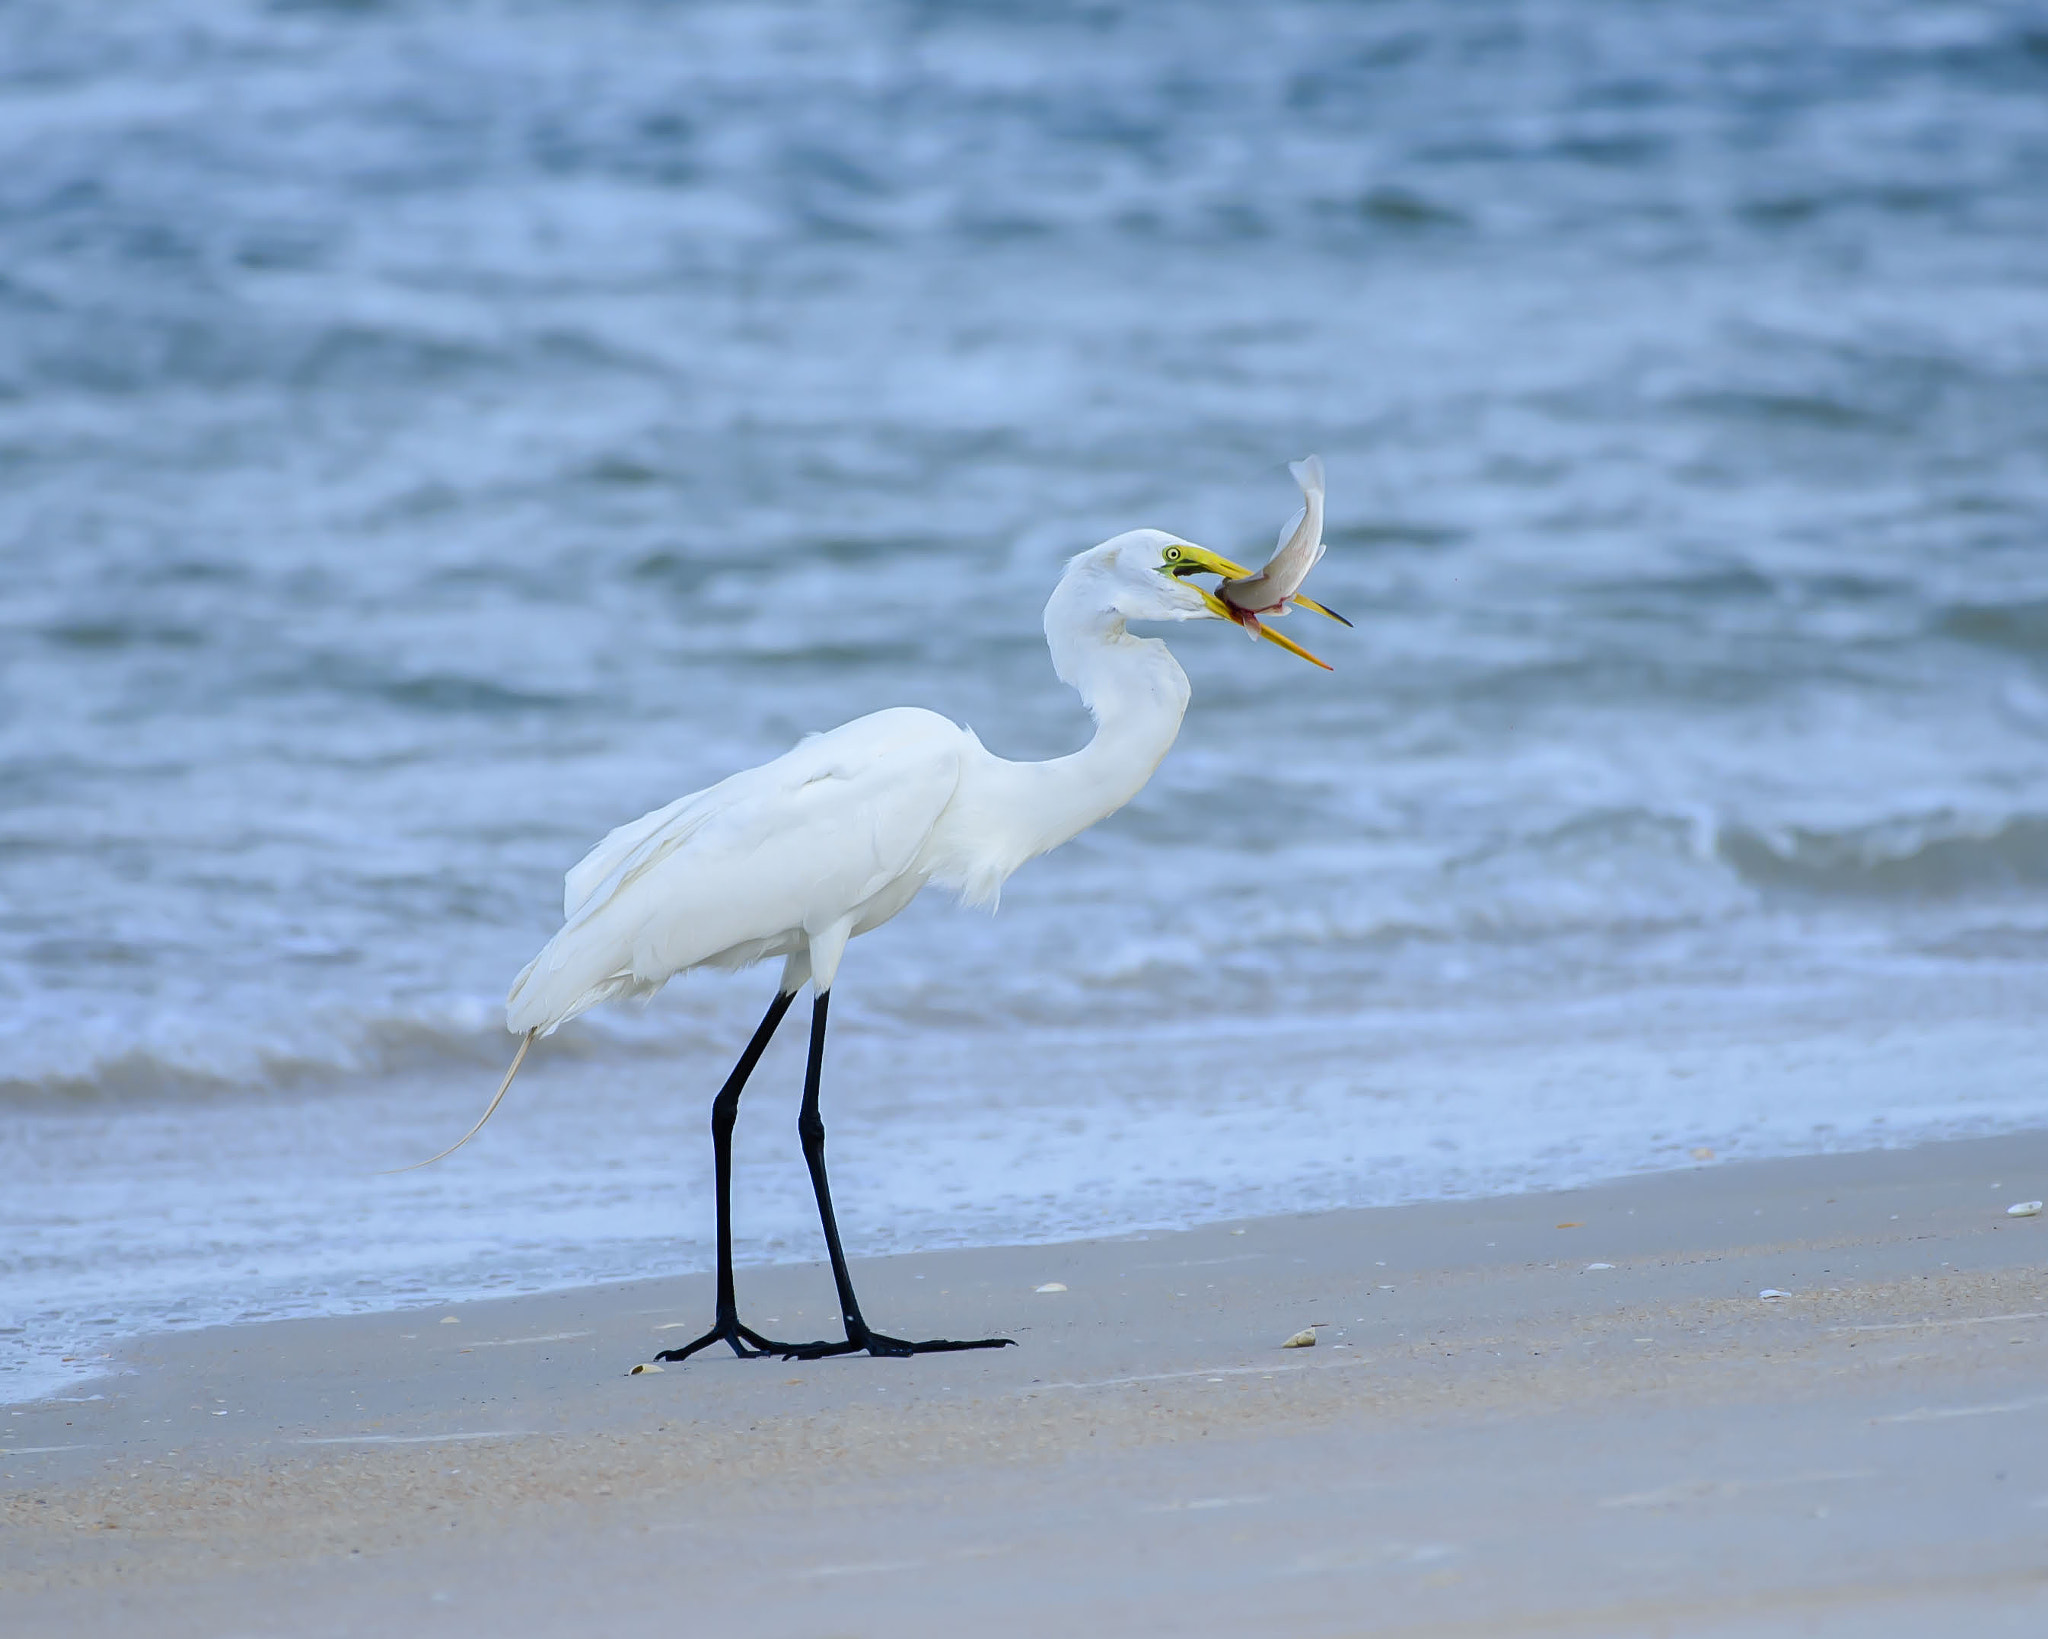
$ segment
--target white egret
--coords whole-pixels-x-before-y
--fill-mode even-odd
[[[1125,805],[1145,784],[1175,739],[1189,698],[1189,681],[1162,641],[1131,636],[1129,622],[1239,617],[1214,594],[1185,578],[1201,572],[1243,579],[1239,566],[1160,530],[1135,529],[1071,559],[1045,608],[1044,629],[1057,676],[1078,692],[1097,729],[1083,750],[1044,762],[1012,762],[989,753],[971,731],[923,708],[890,708],[805,739],[784,755],[670,804],[612,832],[565,877],[564,925],[511,985],[507,1027],[523,1038],[510,1072],[467,1141],[497,1107],[531,1044],[599,1002],[655,992],[676,974],[700,967],[735,969],[779,957],[784,969],[771,1005],[712,1105],[717,1223],[715,1323],[701,1338],[657,1357],[674,1362],[722,1340],[743,1357],[811,1358],[860,1351],[886,1356],[1003,1346],[1007,1339],[909,1341],[876,1332],[866,1323],[851,1283],[829,1192],[819,1094],[830,993],[848,941],[894,918],[927,884],[955,890],[966,904],[990,903],[1012,872]],[[741,1091],[787,1010],[807,981],[814,989],[808,1063],[798,1126],[844,1320],[845,1340],[787,1344],[767,1338],[738,1320],[732,1263],[731,1142]],[[1320,666],[1325,663],[1252,618],[1255,632]],[[1320,485],[1314,532],[1320,548]]]

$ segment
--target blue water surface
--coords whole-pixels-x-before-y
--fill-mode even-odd
[[[1088,728],[1046,663],[1037,615],[1065,555],[1141,523],[1255,557],[1294,504],[1284,462],[1315,449],[1330,469],[1330,548],[1315,589],[1358,625],[1297,632],[1337,665],[1327,677],[1217,626],[1172,633],[1196,695],[1179,747],[1129,810],[1013,880],[997,919],[923,903],[849,956],[827,1111],[858,1248],[1044,1238],[1266,1211],[1561,1183],[1689,1158],[1887,1143],[2039,1124],[2048,877],[2048,37],[2035,5],[1221,4],[160,3],[143,8],[22,4],[0,11],[0,1242],[0,1385],[36,1393],[137,1327],[363,1307],[705,1265],[710,1243],[704,1103],[764,1002],[767,975],[698,980],[565,1031],[477,1145],[436,1171],[372,1180],[462,1131],[502,1065],[504,985],[555,925],[561,872],[610,826],[869,708],[931,705],[1014,757],[1066,752]],[[749,1258],[816,1255],[791,1116],[794,1048],[772,1055],[742,1127],[741,1234]]]

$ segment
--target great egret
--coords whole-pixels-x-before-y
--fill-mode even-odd
[[[1045,608],[1044,629],[1057,676],[1077,691],[1097,726],[1085,749],[1045,762],[1012,762],[990,754],[971,731],[923,708],[892,708],[810,737],[768,764],[741,772],[613,831],[565,877],[564,926],[514,980],[507,1002],[507,1028],[523,1037],[510,1071],[466,1143],[497,1108],[533,1041],[604,1000],[653,993],[675,975],[699,967],[736,969],[779,956],[784,966],[774,999],[712,1105],[717,1223],[717,1291],[712,1329],[657,1359],[677,1362],[721,1340],[742,1357],[816,1358],[859,1351],[888,1356],[1005,1346],[1008,1338],[909,1341],[873,1331],[864,1318],[850,1279],[830,1196],[819,1097],[830,993],[848,940],[891,920],[928,884],[956,890],[966,904],[990,903],[1013,871],[1117,810],[1143,787],[1175,739],[1189,698],[1189,681],[1162,641],[1131,636],[1128,622],[1228,618],[1321,667],[1325,663],[1257,620],[1258,612],[1282,611],[1321,548],[1321,470],[1310,461],[1317,481],[1303,516],[1266,569],[1285,590],[1239,610],[1187,577],[1216,573],[1225,598],[1248,571],[1177,536],[1146,528],[1121,534],[1071,559]],[[732,1262],[731,1141],[742,1088],[804,983],[815,987],[800,1131],[846,1331],[845,1340],[789,1343],[769,1339],[738,1320]]]

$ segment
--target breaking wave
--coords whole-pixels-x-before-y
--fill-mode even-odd
[[[1717,844],[1718,855],[1746,880],[1769,889],[1848,898],[1941,899],[2048,888],[2048,818],[2028,815],[1974,823],[1961,816],[1946,814],[1835,831],[1790,827],[1766,830],[1734,825],[1721,831]]]

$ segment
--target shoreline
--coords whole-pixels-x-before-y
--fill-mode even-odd
[[[357,1321],[434,1309],[567,1295],[668,1280],[709,1279],[709,1268],[659,1274],[622,1274],[565,1280],[512,1291],[490,1291],[474,1285],[450,1285],[424,1295],[381,1293],[355,1309],[269,1313],[233,1319],[207,1319],[182,1326],[150,1326],[146,1318],[139,1328],[83,1341],[75,1346],[97,1350],[96,1358],[112,1363],[105,1370],[83,1362],[58,1362],[71,1370],[58,1377],[45,1364],[40,1376],[10,1383],[0,1378],[0,1417],[14,1407],[27,1407],[93,1393],[105,1381],[120,1381],[123,1360],[153,1340],[324,1321]],[[1956,1136],[1948,1131],[1844,1149],[1797,1149],[1759,1155],[1721,1155],[1705,1160],[1651,1164],[1567,1184],[1418,1196],[1389,1203],[1306,1208],[1307,1213],[1377,1213],[1525,1199],[1708,1170],[1890,1153],[1906,1153],[1960,1143],[1997,1143],[2048,1130],[2044,1125]],[[1247,1223],[1268,1217],[1289,1216],[1287,1215],[1220,1215],[1175,1223],[1134,1223],[1074,1235],[1056,1230],[1028,1239],[1001,1239],[871,1253],[870,1262],[934,1252],[988,1252],[1103,1242],[1196,1231],[1224,1223]],[[738,1264],[740,1283],[753,1271],[821,1266],[821,1256],[806,1255]],[[339,1276],[318,1276],[327,1284]]]
[[[835,1051],[831,1122],[841,1216],[858,1251],[1024,1244],[1314,1210],[1523,1192],[1677,1167],[1702,1145],[1731,1160],[1950,1140],[2048,1124],[2037,1073],[2042,983],[1982,977],[1967,998],[1921,982],[1676,994],[1650,983],[1560,1009],[1512,996],[1470,1013],[1357,1013],[1260,1026],[1149,1020],[1116,1038],[1095,1029],[1033,1029],[1026,1038],[850,1023]],[[427,1171],[382,1175],[439,1151],[473,1122],[503,1065],[473,1079],[425,1069],[274,1101],[0,1113],[0,1137],[21,1160],[0,1208],[0,1229],[14,1251],[5,1323],[28,1329],[0,1341],[0,1405],[60,1393],[114,1340],[179,1328],[552,1290],[709,1266],[713,1235],[704,1104],[738,1047],[713,1031],[688,1052],[632,1057],[559,1053],[530,1064],[484,1142]],[[821,1251],[808,1183],[790,1129],[804,1066],[795,1037],[774,1044],[740,1113],[735,1189],[742,1258],[799,1259]]]
[[[837,1611],[846,1631],[935,1631],[995,1589],[998,1634],[1065,1622],[1201,1633],[1282,1617],[1312,1632],[1450,1631],[1512,1611],[1553,1611],[1559,1631],[1603,1631],[1601,1610],[1652,1611],[1674,1631],[1753,1631],[1729,1597],[1870,1633],[1876,1609],[1969,1611],[1971,1621],[2038,1620],[2048,1590],[2033,1543],[2048,1513],[2048,1219],[2008,1219],[2007,1204],[2048,1194],[2048,1130],[1911,1148],[1705,1165],[1559,1192],[1268,1218],[1130,1238],[908,1254],[855,1262],[864,1307],[876,1326],[914,1336],[1012,1334],[1020,1348],[894,1361],[747,1362],[709,1357],[634,1378],[626,1368],[707,1323],[711,1278],[697,1274],[415,1310],[159,1334],[131,1345],[94,1400],[14,1408],[0,1465],[0,1602],[32,1632],[111,1633],[146,1602],[160,1633],[202,1633],[304,1585],[371,1626],[404,1618],[437,1631],[577,1632],[593,1610],[635,1632],[661,1589],[795,1633]],[[742,1316],[786,1336],[829,1335],[830,1283],[816,1264],[742,1269]],[[1278,1345],[1314,1325],[1314,1349]]]

